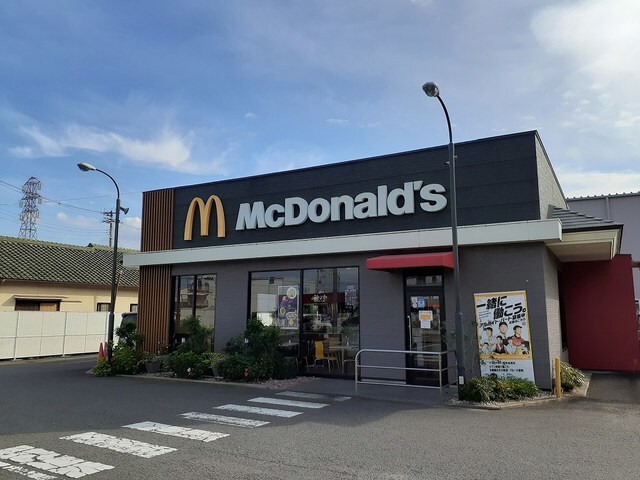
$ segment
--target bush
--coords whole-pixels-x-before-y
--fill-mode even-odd
[[[245,367],[247,370],[247,376],[246,381],[251,382],[267,380],[273,378],[282,379],[295,377],[297,373],[297,363],[292,359],[287,359],[277,355],[269,355],[257,358],[245,355],[227,355],[218,363],[218,369],[223,378],[227,381],[245,381],[244,373]]]
[[[97,376],[103,377],[115,375],[115,372],[110,363],[104,358],[100,358],[95,366],[90,370]]]
[[[460,400],[464,400],[481,403],[490,402],[500,402],[504,401],[535,397],[539,390],[535,383],[528,380],[517,378],[511,378],[503,379],[494,374],[486,377],[469,379],[467,383],[459,388],[459,396]]]
[[[209,351],[213,332],[213,329],[201,325],[200,320],[198,316],[191,315],[182,320],[182,325],[189,334],[184,343],[181,344],[178,349],[181,352],[192,352],[198,355]]]
[[[139,372],[141,360],[141,356],[132,346],[125,346],[120,344],[113,348],[113,357],[112,355],[113,369],[115,374],[135,374]]]
[[[244,369],[251,367],[251,361],[248,357],[241,355],[226,355],[218,364],[218,370],[221,376],[227,381],[238,381],[244,379]]]
[[[207,371],[208,366],[203,356],[190,351],[180,351],[173,354],[170,359],[170,369],[180,378],[190,378],[195,379],[202,378]]]
[[[298,371],[297,360],[284,358],[279,351],[280,343],[280,329],[276,326],[266,326],[256,318],[248,321],[244,334],[235,336],[228,341],[225,350],[226,354],[218,363],[218,371],[226,381],[245,381],[244,373],[246,367],[248,373],[246,380],[250,382],[267,380],[273,378],[280,379],[296,377]]]
[[[226,344],[225,352],[230,355],[245,355],[255,357],[275,353],[280,345],[280,329],[276,326],[266,326],[257,319],[252,319],[247,323],[247,327],[244,334],[238,335],[230,339]]]
[[[208,352],[203,354],[202,353],[202,358],[207,367],[208,373],[215,375],[219,373],[219,365],[221,361],[225,358],[225,354],[221,353],[213,352]]]
[[[119,339],[118,341],[118,345],[122,345],[128,347],[134,348],[138,345],[142,343],[144,339],[144,335],[136,331],[136,325],[129,322],[125,322],[118,327],[115,332]]]
[[[570,392],[579,387],[583,385],[586,380],[585,375],[579,370],[571,366],[567,363],[561,361],[561,386],[562,390],[566,392]]]
[[[284,379],[293,378],[297,376],[299,370],[297,359],[293,358],[279,357],[275,363],[272,377],[276,379]]]

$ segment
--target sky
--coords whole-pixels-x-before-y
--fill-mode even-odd
[[[422,92],[424,82],[435,81],[451,117],[454,143],[537,129],[566,197],[640,191],[640,3],[636,0],[266,0],[90,0],[7,0],[0,3],[0,235],[19,237],[23,185],[33,176],[40,182],[36,239],[74,245],[108,244],[108,227],[101,212],[115,209],[115,187],[109,178],[97,172],[81,172],[75,164],[86,161],[115,178],[128,213],[121,218],[119,245],[139,249],[142,192],[357,159],[447,144],[447,126],[439,103]]]

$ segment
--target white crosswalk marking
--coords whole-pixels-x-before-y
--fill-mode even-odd
[[[221,438],[229,436],[229,434],[208,431],[175,426],[152,422],[147,421],[123,426],[123,428],[128,428],[138,430],[151,432],[166,435],[184,438],[206,442],[210,442]]]
[[[214,408],[218,409],[234,411],[259,414],[273,416],[289,418],[302,414],[302,412],[289,411],[283,410],[255,407],[232,404],[228,404],[220,406]]]
[[[322,403],[310,402],[291,400],[277,398],[265,397],[258,397],[248,400],[251,402],[262,403],[294,407],[305,408],[317,409],[325,407],[330,404]]]
[[[54,480],[58,478],[58,477],[33,470],[28,469],[28,468],[16,465],[11,465],[0,461],[0,470],[4,470],[29,478],[33,480]]]
[[[305,392],[287,391],[277,393],[277,395],[286,396],[297,398],[302,398],[311,399],[322,400],[339,401],[337,402],[346,401],[352,398],[349,396],[332,396],[325,394],[309,393]]]
[[[55,452],[37,448],[27,445],[21,445],[0,450],[0,460],[6,460],[20,465],[24,465],[51,473],[64,475],[70,478],[79,478],[102,471],[112,469],[115,467],[108,465],[95,462],[90,462],[74,457],[66,455],[62,455]]]
[[[184,418],[209,422],[218,424],[241,427],[248,428],[253,428],[262,426],[271,423],[267,421],[254,420],[236,417],[232,417],[198,412],[189,412],[181,414]]]
[[[114,436],[92,432],[62,437],[59,438],[66,440],[70,440],[74,442],[102,448],[108,449],[122,453],[126,453],[145,458],[149,458],[160,455],[172,452],[176,450],[175,448],[155,445],[130,439],[120,438]]]

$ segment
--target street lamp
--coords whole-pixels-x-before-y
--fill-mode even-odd
[[[111,282],[111,299],[109,309],[108,323],[107,352],[107,361],[110,363],[112,359],[113,349],[114,325],[114,316],[117,288],[117,255],[118,243],[119,221],[119,212],[122,210],[126,215],[128,208],[121,207],[120,202],[120,191],[118,185],[113,177],[104,171],[93,166],[87,163],[78,163],[77,165],[80,170],[84,172],[93,171],[99,172],[107,176],[112,181],[115,186],[117,195],[116,199],[115,222],[112,269]]]
[[[452,246],[454,258],[454,285],[455,307],[455,323],[456,355],[458,379],[458,384],[462,385],[465,381],[464,336],[464,318],[461,310],[460,291],[460,278],[457,218],[456,187],[456,177],[455,166],[456,156],[452,136],[452,132],[450,118],[445,104],[441,98],[439,92],[439,87],[434,82],[426,82],[422,88],[426,95],[430,97],[436,97],[442,106],[446,118],[449,136],[449,144],[448,148],[449,158],[448,164],[450,171],[450,196],[452,239]]]

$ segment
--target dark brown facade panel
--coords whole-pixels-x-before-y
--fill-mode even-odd
[[[174,201],[174,189],[165,189],[143,193],[143,216],[141,242],[141,251],[149,251],[168,250],[172,248],[172,228]]]
[[[169,324],[171,313],[171,271],[169,266],[142,266],[140,270],[138,329],[144,336],[143,350],[152,353],[156,353],[168,345]]]

